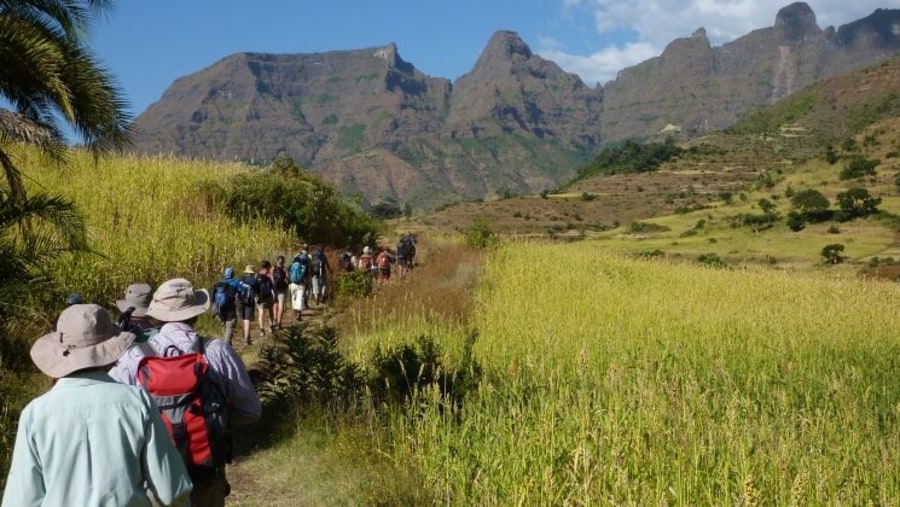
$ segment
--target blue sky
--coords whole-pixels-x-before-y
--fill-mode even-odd
[[[262,0],[255,2],[227,0],[120,0],[111,15],[94,27],[90,43],[97,56],[116,77],[135,115],[147,109],[176,78],[198,71],[236,52],[308,53],[344,49],[356,49],[397,43],[401,57],[428,75],[456,79],[470,70],[495,30],[515,30],[536,53],[579,75],[587,84],[605,83],[623,68],[659,54],[673,38],[690,36],[698,27],[705,27],[713,45],[720,45],[754,29],[772,26],[777,11],[789,1],[753,0],[458,0],[450,3],[431,0],[325,0],[314,2],[299,0]],[[868,15],[878,8],[900,8],[900,0],[809,0],[809,4],[816,13],[819,26],[840,25]]]

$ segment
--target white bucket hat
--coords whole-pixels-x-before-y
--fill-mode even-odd
[[[178,322],[187,320],[206,312],[210,306],[209,292],[204,289],[195,290],[188,280],[181,278],[176,278],[165,282],[156,290],[150,303],[147,315],[160,321],[167,322]]]
[[[121,300],[117,300],[116,305],[120,311],[124,313],[130,308],[134,308],[132,316],[137,317],[141,317],[145,316],[152,300],[153,293],[151,285],[144,283],[133,284],[128,286],[125,293],[125,298]]]
[[[68,307],[61,313],[58,319],[55,332],[39,337],[30,350],[31,359],[41,371],[53,378],[61,378],[79,370],[106,366],[115,363],[135,338],[134,334],[123,331],[113,324],[108,312],[100,306],[93,304],[76,304]]]

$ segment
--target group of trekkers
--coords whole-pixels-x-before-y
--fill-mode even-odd
[[[168,279],[154,291],[148,283],[131,284],[116,305],[120,313],[117,324],[105,308],[70,298],[72,303],[60,313],[51,331],[37,339],[29,352],[34,364],[54,382],[50,391],[31,401],[21,413],[2,506],[74,505],[170,505],[223,506],[230,489],[225,472],[231,457],[231,427],[252,422],[261,417],[261,402],[244,364],[233,348],[220,339],[202,337],[193,329],[199,317],[211,308],[210,292],[196,288],[185,278]]]
[[[390,281],[393,265],[399,278],[404,277],[413,266],[416,252],[416,237],[412,234],[406,234],[400,237],[395,253],[387,246],[383,246],[377,254],[367,245],[358,257],[349,246],[338,254],[336,270],[333,270],[322,248],[304,244],[288,265],[283,255],[277,257],[274,265],[268,260],[262,260],[259,270],[247,264],[239,278],[232,267],[224,268],[222,277],[213,287],[213,314],[224,326],[223,339],[232,346],[234,331],[238,321],[242,323],[242,343],[246,346],[252,344],[251,327],[255,319],[261,337],[280,329],[285,318],[286,302],[290,300],[293,322],[301,322],[304,311],[310,307],[310,296],[315,306],[323,305],[330,296],[329,287],[335,276],[341,276],[347,273],[360,272],[373,276],[379,282]]]
[[[37,339],[29,352],[36,367],[52,379],[52,389],[30,402],[22,411],[2,502],[2,506],[78,505],[164,505],[223,506],[230,491],[225,469],[232,456],[232,426],[251,423],[261,417],[261,403],[244,363],[231,345],[238,315],[242,321],[244,344],[250,344],[250,325],[258,311],[260,333],[280,328],[288,297],[295,320],[299,321],[311,294],[315,305],[323,304],[328,296],[329,265],[322,249],[304,245],[288,266],[280,255],[274,265],[264,260],[258,270],[249,264],[238,279],[230,266],[210,293],[181,277],[166,281],[154,291],[148,283],[129,284],[122,299],[117,301],[118,317],[116,322],[104,307],[84,302],[76,293],[69,296],[51,331]],[[367,245],[358,257],[348,248],[338,254],[335,275],[361,271],[381,282],[389,281],[393,264],[401,277],[415,264],[415,235],[402,236],[395,253],[385,246],[377,254]],[[203,337],[194,330],[198,318],[211,309],[225,325],[223,339]]]

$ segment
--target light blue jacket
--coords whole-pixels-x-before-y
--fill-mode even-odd
[[[29,403],[21,414],[12,461],[2,501],[3,507],[58,506],[150,506],[150,495],[164,505],[189,505],[192,486],[184,465],[167,432],[155,404],[142,389],[117,383],[105,373],[96,372],[75,374],[59,379],[51,390]]]

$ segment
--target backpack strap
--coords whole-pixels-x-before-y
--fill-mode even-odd
[[[185,354],[183,351],[174,345],[169,345],[164,349],[163,357],[173,357]]]

